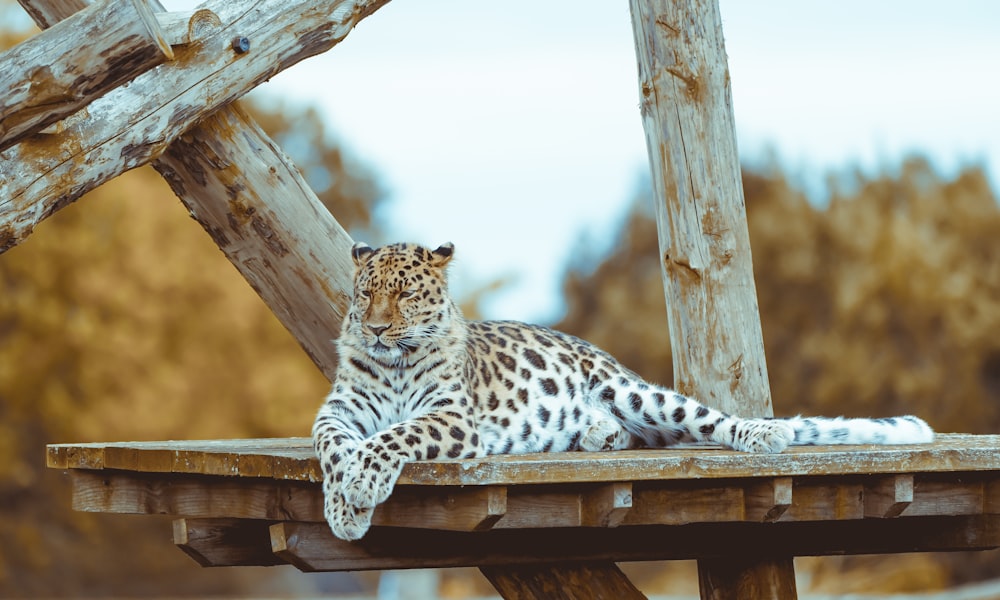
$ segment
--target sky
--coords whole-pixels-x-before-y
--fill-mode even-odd
[[[510,0],[503,2],[394,0],[363,21],[337,48],[294,66],[254,91],[256,97],[316,105],[348,152],[374,171],[389,196],[381,215],[384,241],[408,240],[434,246],[449,240],[457,246],[451,286],[459,295],[503,278],[508,283],[481,305],[485,316],[551,323],[561,316],[560,281],[575,252],[599,256],[609,249],[648,169],[639,105],[635,53],[628,4],[625,0]],[[825,173],[831,170],[893,168],[908,153],[921,152],[947,176],[966,165],[985,165],[996,188],[1000,167],[1000,4],[991,0],[942,2],[893,0],[824,2],[720,0],[741,159],[750,165],[775,156],[821,203]],[[191,3],[166,1],[176,11]]]

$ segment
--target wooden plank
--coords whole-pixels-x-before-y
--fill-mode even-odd
[[[269,528],[272,522],[253,520],[221,519],[178,519],[173,522],[173,538],[175,545],[204,567],[221,566],[270,566],[286,563],[271,551]]]
[[[406,465],[398,483],[403,485],[450,486],[477,485],[542,484],[566,482],[592,482],[781,477],[991,471],[1000,471],[1000,435],[941,434],[933,444],[906,446],[832,446],[796,447],[776,455],[748,454],[714,448],[620,451],[604,453],[553,453],[457,460],[420,461]],[[124,446],[138,449],[141,470],[154,470],[157,466],[144,464],[143,455],[149,451],[170,450],[177,457],[170,469],[178,472],[205,473],[205,458],[218,453],[240,455],[239,477],[265,476],[252,461],[243,461],[243,455],[270,457],[272,477],[315,482],[320,479],[319,467],[307,437],[289,439],[147,442],[51,445],[48,452],[53,468],[101,468],[104,448]]]
[[[86,109],[64,120],[57,132],[32,137],[6,150],[0,159],[0,170],[4,175],[0,190],[0,252],[20,243],[41,220],[103,183],[132,168],[151,162],[162,154],[173,140],[204,118],[285,69],[306,58],[324,52],[340,42],[359,21],[385,4],[388,0],[211,0],[203,6],[218,15],[221,26],[176,54],[175,60],[136,77],[128,86],[117,87],[90,102]],[[230,43],[236,36],[252,36],[250,52],[235,53]],[[89,114],[101,114],[101,119],[88,118]]]
[[[579,564],[555,563],[536,565],[504,566],[499,565],[480,567],[481,571],[505,600],[575,600],[598,599],[634,600],[646,598],[613,562]]]
[[[0,55],[0,152],[83,108],[102,95],[173,57],[171,50],[147,0],[100,0],[62,23],[27,40]]]
[[[672,526],[648,526],[642,527],[492,530],[472,533],[375,527],[359,542],[344,542],[333,537],[325,523],[277,523],[271,526],[272,551],[304,571],[370,570],[528,564],[559,562],[676,560],[705,558],[744,559],[749,548],[759,557],[887,553],[991,549],[1000,546],[1000,517],[993,515],[951,517],[918,517],[911,519],[865,519],[850,521],[769,523],[706,523]]]
[[[454,531],[478,531],[490,529],[507,514],[507,489],[500,485],[475,488],[451,488],[442,494],[427,494],[426,490],[410,488],[398,488],[389,500],[378,507],[373,517],[373,524],[382,526],[413,527]]]
[[[276,483],[268,481],[230,477],[210,477],[194,475],[168,476],[154,476],[109,470],[99,471],[76,470],[71,473],[73,488],[73,508],[78,511],[126,514],[156,514],[202,518],[220,517],[271,520],[292,519],[306,521],[323,521],[323,500],[321,491],[314,483],[289,481]]]
[[[859,519],[864,518],[863,485],[855,479],[801,478],[795,481],[793,502],[778,520],[783,521],[805,521]]]
[[[648,483],[634,486],[633,506],[623,521],[623,525],[655,524],[672,525],[710,521],[743,521],[745,516],[743,488],[733,482],[726,482],[722,485],[714,485],[710,482],[693,481],[689,482],[677,481],[666,483]]]

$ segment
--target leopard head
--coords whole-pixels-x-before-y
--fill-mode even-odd
[[[398,243],[374,249],[363,243],[356,243],[352,249],[352,257],[356,267],[354,279],[354,295],[348,314],[347,331],[350,343],[380,362],[390,364],[402,361],[405,357],[450,334],[453,322],[459,313],[448,293],[446,267],[453,257],[454,246],[449,242],[433,250],[414,244]]]

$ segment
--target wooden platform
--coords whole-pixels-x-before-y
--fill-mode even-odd
[[[307,438],[52,445],[48,449],[48,466],[68,470],[73,481],[73,508],[93,512],[174,515],[174,542],[203,565],[267,565],[288,562],[308,571],[525,564],[559,561],[620,561],[717,557],[752,554],[780,556],[980,549],[1000,546],[1000,436],[943,435],[931,446],[858,446],[794,448],[780,455],[753,455],[706,447],[602,453],[563,453],[420,462],[407,465],[394,496],[376,510],[373,530],[358,544],[334,539],[323,520],[319,470]]]

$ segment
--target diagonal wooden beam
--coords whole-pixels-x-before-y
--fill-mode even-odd
[[[38,222],[93,188],[126,171],[156,159],[177,136],[208,115],[301,60],[326,51],[344,39],[355,24],[389,0],[267,0],[232,2],[225,0],[213,0],[203,5],[219,17],[217,27],[205,27],[197,41],[176,53],[176,60],[140,75],[127,86],[119,87],[97,99],[51,135],[36,136],[0,153],[0,251],[23,241]],[[249,40],[248,50],[234,47],[233,39]]]
[[[196,218],[327,377],[332,379],[336,369],[336,350],[331,341],[339,335],[339,326],[347,307],[352,271],[348,257],[352,240],[321,203],[289,159],[263,131],[235,105],[225,106],[190,129],[179,139],[173,138],[203,114],[181,110],[177,103],[167,116],[168,123],[150,138],[142,138],[109,167],[93,166],[94,172],[84,175],[76,168],[64,172],[70,181],[64,193],[48,188],[37,193],[49,203],[32,213],[21,198],[18,211],[42,216],[75,199],[85,191],[148,159],[164,155],[153,163]],[[330,2],[330,11],[340,7],[342,12],[312,22],[313,29],[290,26],[282,35],[286,47],[293,48],[270,75],[306,57],[326,49],[344,37],[355,22],[384,4],[386,0],[367,2]],[[42,29],[87,6],[84,0],[18,0]],[[33,144],[51,144],[55,154],[77,152],[78,132]],[[7,177],[10,153],[25,147],[22,143],[0,157],[3,177]],[[131,119],[132,128],[108,134],[116,140],[139,128]],[[16,167],[21,170],[37,168],[35,161],[27,160]],[[223,7],[222,18],[233,19],[233,8]],[[280,12],[296,15],[297,10],[283,4]],[[0,230],[0,250],[5,247],[5,234]],[[7,193],[0,194],[0,203],[9,202]],[[17,242],[8,232],[6,245]],[[352,6],[354,12],[343,14],[345,6]],[[93,153],[74,154],[85,160]],[[81,177],[84,183],[74,185],[75,177]],[[237,96],[227,90],[222,96]],[[304,41],[296,36],[308,34]]]

